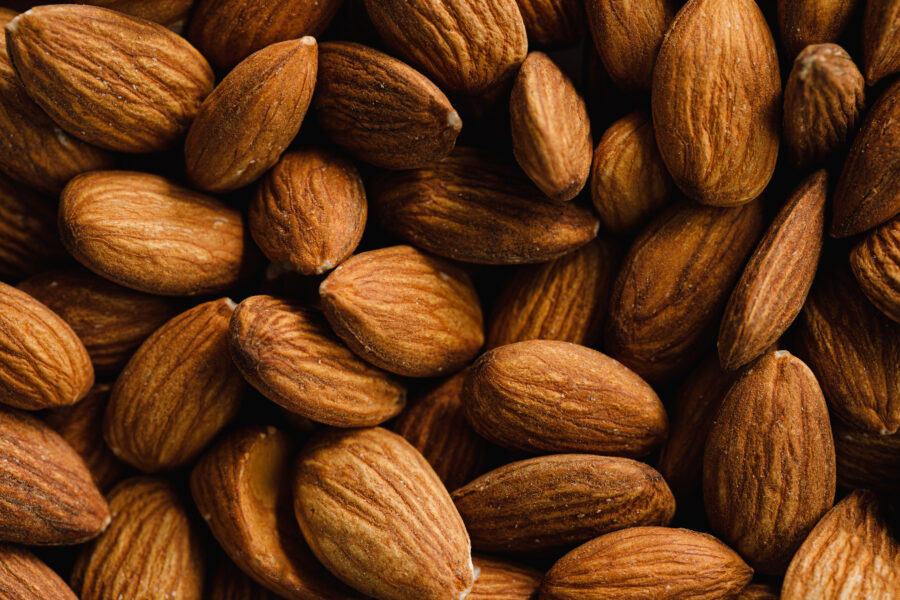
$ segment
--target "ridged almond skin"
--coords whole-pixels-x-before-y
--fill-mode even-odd
[[[353,42],[327,42],[320,47],[319,80],[314,98],[314,106],[319,124],[330,138],[357,158],[376,166],[388,169],[406,169],[422,167],[449,154],[453,150],[463,122],[447,97],[431,80],[403,62],[372,48]]]
[[[900,217],[897,217],[867,234],[865,238],[855,246],[850,255],[850,264],[855,277],[865,295],[881,312],[894,321],[900,323]]]
[[[735,598],[735,600],[779,600],[780,593],[777,587],[769,584],[752,584],[743,589]]]
[[[228,560],[223,560],[210,578],[206,588],[209,600],[277,600],[276,596],[263,587],[256,583]]]
[[[56,573],[26,549],[11,545],[4,544],[0,546],[0,597],[19,600],[78,600],[74,593]]]
[[[315,558],[301,536],[291,509],[290,482],[290,468],[295,452],[294,446],[288,435],[272,427],[252,426],[233,432],[220,441],[198,461],[191,474],[190,485],[193,497],[198,509],[220,545],[234,562],[259,583],[282,597],[295,600],[332,600],[356,598],[355,594],[335,579]]]
[[[484,339],[481,308],[476,291],[468,275],[451,263],[429,256],[409,246],[392,246],[355,255],[332,272],[321,284],[319,290],[325,315],[335,332],[355,353],[376,366],[396,374],[412,377],[429,377],[452,374],[471,361],[482,346]]]
[[[230,357],[228,334],[234,304],[228,297],[195,306],[170,320],[150,336],[134,354],[115,382],[107,408],[104,425],[104,437],[117,457],[146,472],[168,470],[190,463],[236,414],[246,385]]]
[[[94,371],[84,345],[67,323],[49,308],[27,293],[0,282],[0,403],[22,409],[32,410],[71,405],[83,398],[94,383]]]
[[[796,57],[785,87],[783,126],[785,146],[791,159],[797,165],[815,165],[824,161],[846,146],[855,132],[864,109],[865,82],[858,68],[844,49],[834,44],[816,44],[806,48]]]
[[[110,515],[106,501],[93,482],[90,472],[76,452],[56,433],[41,421],[23,413],[0,408],[0,496],[3,500],[0,510],[0,541],[36,545],[68,545],[82,543],[100,534],[109,523]]]
[[[862,45],[866,79],[869,85],[873,85],[878,81],[885,77],[900,71],[900,42],[898,38],[900,34],[900,3],[896,0],[870,0],[866,5],[863,23]]]
[[[837,42],[848,25],[860,0],[778,0],[777,7],[778,20],[782,43],[788,60],[793,59],[808,45]]]
[[[792,560],[782,587],[781,598],[785,600],[837,600],[841,598],[892,598],[900,587],[900,543],[892,533],[889,517],[884,507],[873,493],[865,490],[855,490],[826,514],[813,529]]]
[[[495,303],[485,346],[489,349],[510,343],[535,339],[552,339],[586,345],[594,343],[601,332],[613,280],[621,256],[616,245],[609,237],[594,241],[569,254],[548,263],[519,267]]]
[[[728,301],[718,334],[718,352],[723,369],[732,370],[747,364],[759,356],[771,345],[776,342],[794,321],[801,310],[814,280],[824,240],[825,206],[828,191],[826,171],[820,170],[807,177],[791,195],[765,233],[750,258]]]
[[[834,435],[838,484],[848,489],[870,489],[888,494],[900,494],[900,432],[888,435],[861,431],[845,424],[839,419],[833,419],[832,426]]]
[[[57,217],[56,208],[51,200],[43,197],[0,174],[0,278],[10,283],[65,262],[68,257],[60,242],[56,224]]]
[[[606,347],[610,355],[652,382],[670,379],[693,361],[717,322],[734,284],[763,227],[762,203],[758,200],[737,208],[710,207],[687,202],[674,205],[648,225],[632,243],[617,277],[610,301],[606,329]]]
[[[866,300],[847,268],[841,267],[822,273],[817,279],[798,320],[796,348],[818,378],[830,407],[843,420],[861,430],[881,434],[892,434],[900,431],[900,325],[886,318]]]
[[[185,159],[187,176],[195,188],[209,192],[222,193],[235,190],[255,181],[274,165],[299,131],[311,101],[316,82],[318,49],[315,38],[308,37],[277,43],[259,50],[238,64],[205,99],[189,128],[185,142]]]
[[[374,194],[373,205],[382,227],[423,249],[455,260],[485,264],[514,264],[546,262],[571,252],[595,238],[599,225],[595,216],[587,209],[575,203],[552,203],[512,164],[484,151],[458,147],[450,156],[425,168],[392,174],[381,181]]]
[[[525,26],[528,38],[532,45],[543,47],[567,46],[577,43],[582,37],[585,31],[583,6],[581,0],[516,0]]]
[[[95,370],[99,372],[114,373],[123,367],[137,347],[160,326],[179,312],[179,307],[172,299],[138,292],[115,284],[81,267],[45,271],[21,282],[17,287],[46,305],[68,323],[84,344]]]
[[[588,21],[595,48],[609,77],[616,86],[630,93],[642,93],[651,89],[654,65],[664,36],[674,16],[674,7],[671,0],[587,0],[585,4]]]
[[[826,403],[815,377],[806,365],[786,351],[770,351],[742,375],[725,396],[708,436],[703,465],[704,502],[712,530],[728,542],[758,571],[769,574],[782,574],[796,550],[818,520],[833,504],[836,484],[835,452]]]
[[[295,514],[304,536],[315,554],[332,573],[364,594],[380,600],[457,600],[466,596],[475,580],[469,537],[447,491],[427,461],[403,437],[380,428],[325,432],[310,442],[301,452],[294,471],[293,486]]]
[[[90,545],[84,548],[76,561],[71,578],[72,586],[82,600],[96,600],[168,598],[188,600],[201,600],[204,580],[204,554],[202,542],[181,500],[172,484],[162,479],[147,477],[135,477],[119,483],[108,495],[113,520],[106,532]]]
[[[594,207],[605,230],[615,234],[631,233],[639,229],[649,219],[671,200],[674,184],[659,153],[651,120],[646,112],[639,110],[629,114],[613,123],[603,134],[594,151],[591,171],[590,190]]]
[[[605,454],[632,457],[645,456],[665,439],[668,427],[666,413],[654,390],[630,369],[600,352],[568,342],[544,340],[532,340],[499,347],[483,354],[469,371],[464,385],[463,398],[467,418],[480,435],[501,446],[537,453],[568,452]]]
[[[845,237],[869,230],[889,220],[900,213],[900,80],[885,90],[865,116],[860,130],[852,144],[834,193],[833,212],[830,234],[835,237]]]
[[[160,176],[128,171],[99,171],[75,177],[65,188],[60,199],[59,224],[63,244],[76,259],[94,272],[123,286],[153,294],[170,295],[214,294],[238,284],[250,250],[241,213],[218,200],[182,187]]]
[[[746,203],[759,196],[767,185],[774,171],[779,148],[781,95],[781,84],[775,44],[763,14],[754,0],[689,0],[676,16],[663,40],[653,73],[652,110],[655,132],[661,155],[676,183],[688,196],[704,204],[730,206]]]
[[[667,525],[675,513],[675,500],[661,475],[648,465],[630,459],[579,454],[558,454],[514,462],[489,472],[452,493],[452,497],[465,523],[475,550],[494,552],[525,552],[547,548],[569,548],[608,532],[628,527],[648,525]]]
[[[95,6],[64,4],[36,7],[17,17],[6,26],[7,48],[14,67],[28,94],[61,127],[73,136],[100,147],[125,152],[153,152],[169,148],[182,137],[213,85],[213,73],[204,57],[184,39],[161,25]]]
[[[537,600],[543,573],[533,568],[493,558],[473,556],[474,567],[480,571],[470,595],[466,596],[466,600]]]
[[[373,25],[389,48],[418,68],[448,91],[476,95],[511,76],[525,58],[528,46],[524,22],[515,0],[366,0],[365,5]]]
[[[626,600],[648,598],[659,600],[675,600],[683,598],[698,600],[716,600],[733,597],[751,581],[752,571],[734,551],[710,535],[689,530],[659,527],[633,527],[601,536],[575,549],[559,559],[545,576],[540,593],[540,600]]]
[[[336,337],[323,317],[312,309],[302,307],[295,303],[270,296],[261,295],[247,298],[238,305],[231,318],[229,333],[231,353],[235,363],[247,381],[264,395],[286,409],[317,422],[340,427],[360,427],[376,425],[399,414],[405,406],[406,390],[401,382],[359,358]]]
[[[586,104],[569,77],[543,52],[534,51],[529,54],[521,66],[513,84],[510,101],[510,121],[513,151],[518,163],[533,182],[552,200],[564,202],[574,199],[586,185],[590,172],[593,147]]]
[[[89,0],[83,3],[106,8],[133,16],[152,21],[165,25],[171,25],[186,17],[196,0],[154,0],[150,2],[143,0]]]

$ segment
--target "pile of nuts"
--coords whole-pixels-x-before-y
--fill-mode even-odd
[[[900,599],[900,536],[895,509],[900,492],[900,0],[87,0],[85,5],[0,2],[0,64],[0,600],[393,600]]]

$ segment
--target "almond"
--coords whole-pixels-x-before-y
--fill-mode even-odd
[[[94,145],[124,152],[149,152],[163,150],[173,145],[184,133],[213,84],[213,73],[203,56],[182,38],[160,25],[99,7],[64,4],[37,7],[17,17],[7,25],[7,47],[15,69],[28,94],[68,133]]]
[[[343,427],[355,427],[376,425],[399,414],[405,405],[406,390],[400,382],[357,357],[333,334],[324,318],[312,310],[269,296],[252,296],[241,302],[231,317],[229,336],[234,362],[247,380],[264,395],[284,408],[315,421]]]
[[[580,41],[585,29],[582,3],[578,0],[516,0],[526,29],[529,41],[534,45],[546,47],[571,45]]]
[[[817,521],[832,505],[835,492],[835,456],[827,405],[815,377],[806,365],[786,351],[770,351],[742,375],[725,396],[708,436],[703,465],[704,502],[712,530],[732,545],[755,569],[768,574],[782,574],[796,550]]]
[[[775,586],[767,584],[751,584],[735,597],[735,600],[779,600],[779,590]]]
[[[19,600],[78,600],[74,593],[57,574],[26,549],[2,543],[0,547],[0,594],[10,599],[15,598]]]
[[[132,357],[115,382],[106,412],[104,434],[107,443],[118,457],[146,472],[171,469],[190,463],[217,434],[236,415],[245,384],[229,355],[228,326],[235,305],[229,298],[203,303],[171,319],[146,340]]]
[[[579,345],[558,341],[535,340],[511,344],[488,351],[477,360],[468,374],[463,391],[463,397],[467,418],[479,434],[499,445],[531,452],[579,452],[608,454],[634,457],[646,455],[665,439],[668,424],[665,411],[653,389],[631,370],[601,353]]]
[[[156,0],[149,3],[143,0],[90,0],[83,3],[99,6],[166,25],[171,25],[186,17],[193,5],[195,0]]]
[[[869,233],[850,253],[850,262],[855,278],[868,299],[888,317],[900,324],[900,216],[895,218]]]
[[[5,281],[17,280],[39,272],[44,269],[65,262],[67,255],[59,240],[56,224],[57,217],[55,207],[51,201],[16,183],[0,174],[0,277]],[[2,92],[0,92],[0,102],[2,102]]]
[[[900,33],[900,3],[896,0],[870,0],[866,5],[863,23],[863,41],[862,45],[866,79],[870,86],[885,77],[900,71],[900,43],[897,38]]]
[[[715,600],[732,597],[749,583],[753,572],[735,552],[712,536],[688,530],[659,527],[633,527],[598,537],[563,556],[545,576],[541,591],[541,600],[628,600],[642,598],[665,600],[688,598],[696,600]]]
[[[809,45],[838,41],[853,16],[859,0],[778,0],[777,9],[782,43],[787,53],[786,58],[791,59]]]
[[[303,534],[315,554],[336,576],[366,595],[382,600],[405,600],[412,598],[427,600],[457,600],[468,595],[475,578],[468,535],[450,496],[426,460],[402,437],[380,428],[325,432],[308,444],[298,458],[293,484],[295,513]]]
[[[778,155],[781,84],[775,45],[762,12],[754,0],[690,0],[676,15],[662,43],[653,74],[652,109],[655,132],[661,155],[676,183],[689,197],[706,204],[724,206],[743,204],[759,196],[771,179]]]
[[[479,574],[470,594],[466,596],[466,600],[537,600],[543,573],[533,568],[493,558],[474,556],[473,563]]]
[[[325,315],[335,331],[354,352],[376,366],[400,375],[415,377],[429,377],[456,372],[473,359],[483,343],[482,313],[474,286],[466,273],[450,263],[427,255],[409,246],[395,246],[362,253],[347,260],[321,283],[320,292]]]
[[[838,484],[848,489],[871,489],[889,494],[900,493],[900,432],[888,435],[861,431],[845,424],[839,419],[833,419],[832,424],[834,435]]]
[[[322,45],[319,62],[319,81],[314,98],[314,105],[321,127],[329,137],[356,157],[376,166],[389,169],[405,169],[422,167],[451,153],[462,127],[461,119],[443,92],[426,77],[401,61],[361,44],[346,42],[329,42]]]
[[[261,586],[257,584],[228,560],[223,560],[214,572],[209,581],[207,591],[209,600],[276,600],[276,596]]]

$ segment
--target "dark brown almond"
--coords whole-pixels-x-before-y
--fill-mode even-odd
[[[582,38],[585,28],[582,2],[578,0],[516,0],[525,26],[529,41],[535,46],[544,47],[566,46],[575,44]]]
[[[276,600],[276,596],[263,587],[253,581],[230,561],[226,559],[221,561],[218,568],[214,571],[208,584],[208,600]]]
[[[74,593],[56,573],[30,552],[23,548],[6,544],[0,544],[0,597],[19,600],[78,600]]]
[[[832,419],[832,426],[834,435],[838,484],[848,489],[870,489],[888,494],[900,494],[900,432],[888,435],[859,430],[844,423],[839,419]]]
[[[853,16],[859,0],[778,0],[777,7],[781,38],[782,43],[787,53],[786,58],[791,59],[809,45],[838,41]]]
[[[866,79],[869,85],[873,85],[883,78],[896,73],[900,70],[900,0],[869,0],[866,5],[863,23],[862,45]]]
[[[900,323],[900,217],[897,217],[872,231],[850,252],[850,264],[855,277],[865,295],[881,312],[894,321]]]
[[[56,224],[57,214],[52,201],[38,195],[0,174],[0,278],[7,282],[17,280],[37,273],[49,267],[64,263],[68,257],[60,242]]]
[[[474,567],[479,570],[479,574],[471,591],[465,599],[469,600],[537,600],[543,574],[534,568],[492,558],[473,556]]]

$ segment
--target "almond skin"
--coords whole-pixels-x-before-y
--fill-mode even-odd
[[[474,576],[469,538],[462,521],[442,483],[423,457],[402,437],[380,428],[327,432],[314,439],[302,450],[294,472],[293,486],[295,514],[303,534],[313,551],[332,573],[364,594],[382,600],[405,600],[412,598],[427,600],[455,600],[465,597],[472,587]]]
[[[884,77],[891,75],[900,71],[900,43],[897,38],[900,33],[900,3],[896,0],[874,0],[866,3],[863,25],[862,43],[866,80],[869,85],[873,85]]]
[[[778,0],[777,11],[782,43],[787,53],[786,58],[790,59],[796,56],[808,45],[838,41],[853,15],[859,0]]]
[[[838,484],[848,489],[870,489],[883,492],[887,495],[900,493],[900,433],[886,435],[862,431],[845,424],[839,419],[832,419],[832,426],[834,434]]]
[[[832,505],[835,492],[835,456],[827,405],[815,377],[806,365],[786,351],[770,351],[742,375],[726,395],[708,436],[703,465],[704,502],[712,530],[732,545],[755,569],[768,574],[780,574],[785,570],[792,556],[816,522]]]
[[[474,567],[480,571],[470,595],[466,596],[466,600],[536,600],[540,586],[543,573],[533,568],[492,558],[473,556]]]
[[[319,65],[319,81],[314,98],[314,105],[320,125],[329,137],[356,157],[376,166],[389,169],[405,169],[421,167],[450,154],[462,127],[462,120],[442,91],[426,77],[401,61],[361,44],[346,42],[329,42],[321,46]]]
[[[805,179],[783,206],[752,254],[728,302],[719,330],[718,351],[723,369],[733,370],[750,362],[759,356],[785,332],[800,312],[814,279],[824,239],[825,205],[827,194],[827,172],[820,170]]]
[[[890,598],[900,587],[900,544],[892,534],[888,512],[873,493],[865,490],[855,490],[826,514],[817,524],[793,558],[784,580],[781,597],[786,600],[817,598],[824,600],[836,600],[840,598]]]
[[[276,596],[263,587],[257,584],[232,563],[227,560],[223,560],[214,572],[207,585],[208,600],[276,600]]]
[[[463,519],[475,550],[497,552],[523,552],[545,548],[569,547],[617,529],[643,525],[667,525],[675,513],[675,500],[661,475],[649,466],[631,459],[577,454],[559,454],[515,462],[491,471],[454,492],[452,497]]]
[[[850,253],[850,263],[855,277],[866,297],[888,317],[900,324],[900,216],[871,231]]]
[[[230,72],[204,101],[190,127],[185,143],[185,159],[188,177],[195,188],[211,192],[221,193],[235,190],[253,182],[274,165],[299,131],[309,106],[316,83],[318,53],[315,38],[308,37],[274,44],[249,56]]]
[[[31,410],[72,405],[85,396],[94,382],[94,373],[87,350],[70,326],[48,307],[26,293],[0,282],[0,403],[22,409]]]
[[[124,152],[150,152],[164,150],[180,140],[213,85],[213,73],[203,56],[184,39],[160,25],[99,7],[66,4],[36,7],[18,16],[7,25],[7,47],[15,69],[28,94],[57,123],[70,134],[96,146]]]
[[[248,260],[251,245],[247,244],[243,220],[240,213],[219,200],[181,187],[162,177],[130,171],[101,171],[78,176],[67,185],[60,199],[59,225],[63,244],[76,259],[93,271],[123,286],[153,294],[172,295],[212,294],[233,287],[239,280]]]
[[[748,586],[735,597],[735,600],[779,600],[779,591],[777,587],[767,584],[752,584]]]
[[[0,596],[7,598],[21,600],[78,600],[74,593],[56,573],[26,549],[6,544],[0,544]]]
[[[618,362],[594,350],[566,342],[543,340],[533,340],[502,346],[487,352],[478,359],[468,373],[463,392],[463,397],[467,418],[479,434],[499,445],[531,452],[583,452],[635,457],[646,455],[665,439],[668,425],[665,411],[656,394],[639,376]]]
[[[585,29],[584,20],[584,12],[581,0],[516,0],[527,32],[529,41],[534,45],[544,47],[566,46],[574,44],[582,38]]]
[[[341,427],[356,427],[376,425],[399,414],[405,405],[406,390],[400,382],[357,357],[333,334],[324,318],[312,310],[271,296],[252,296],[241,302],[231,317],[229,335],[232,358],[246,380],[264,395],[283,407],[314,421]]]
[[[448,262],[427,255],[409,246],[395,246],[362,253],[350,258],[324,280],[319,289],[325,315],[338,336],[357,354],[374,365],[396,374],[413,377],[428,377],[455,373],[474,358],[484,341],[481,309],[475,289],[466,273]]]
[[[8,282],[12,282],[65,262],[68,257],[59,240],[56,224],[57,214],[52,201],[40,195],[0,174],[0,278]]]
[[[661,155],[676,183],[688,196],[704,204],[730,206],[749,202],[761,194],[772,176],[778,156],[781,85],[775,45],[763,14],[754,0],[689,0],[676,16],[662,43],[653,74],[652,109],[655,132]]]
[[[104,7],[116,11],[165,25],[171,25],[186,17],[195,2],[191,0],[156,0],[152,2],[147,2],[143,0],[89,0],[86,4]]]
[[[732,597],[749,583],[753,572],[735,552],[712,536],[688,530],[659,527],[632,527],[596,538],[563,556],[545,576],[540,595],[541,600],[627,600],[651,597],[658,600],[675,600],[683,598],[702,600],[715,600]]]

